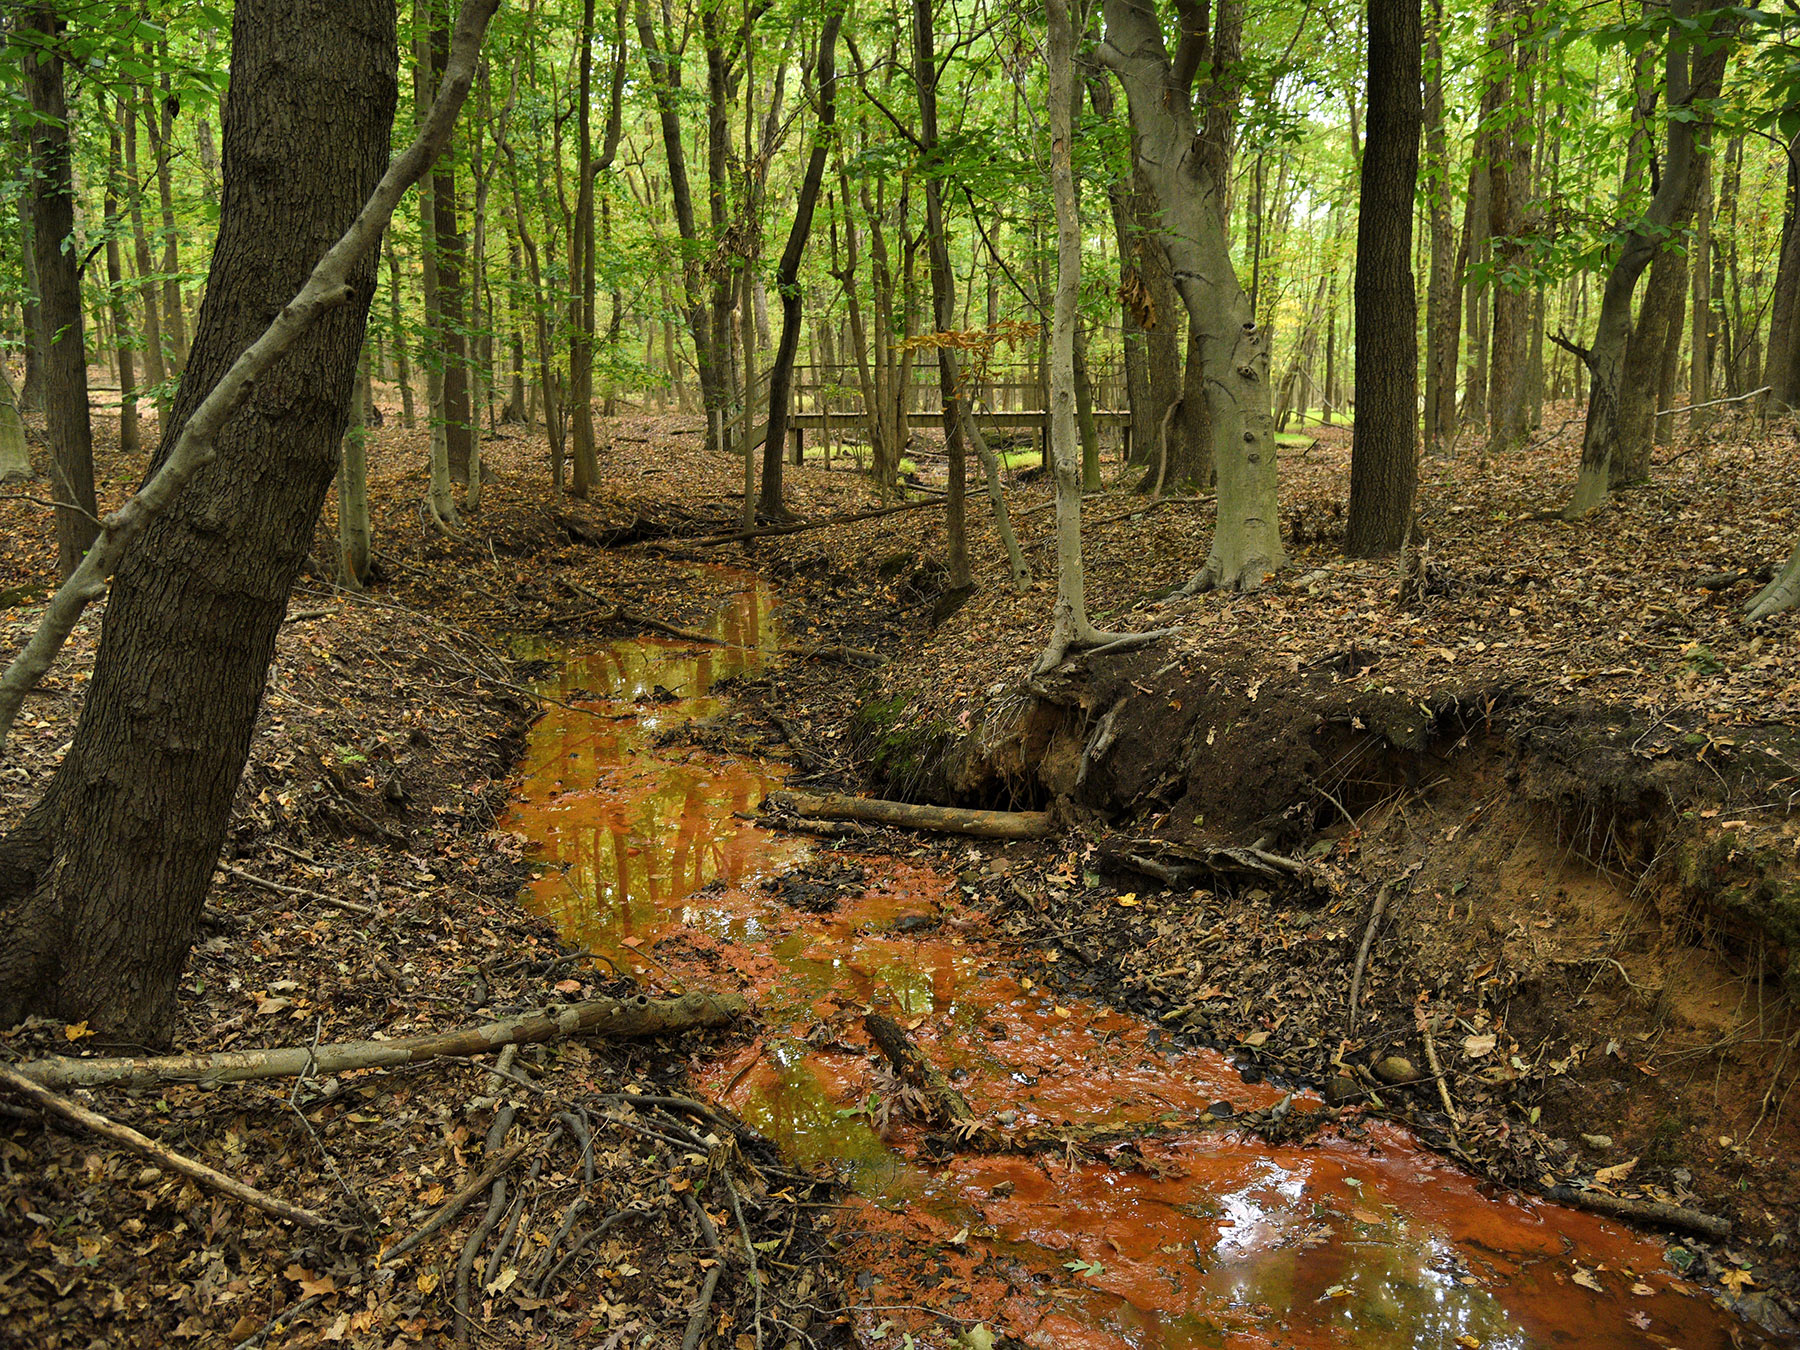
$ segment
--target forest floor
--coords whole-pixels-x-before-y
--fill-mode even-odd
[[[397,430],[393,409],[371,445],[378,584],[368,599],[330,585],[331,511],[292,604],[211,908],[182,992],[182,1048],[329,1041],[447,1028],[623,987],[576,959],[515,900],[526,866],[495,820],[531,709],[504,640],[528,634],[571,646],[699,620],[719,603],[693,559],[759,568],[778,585],[787,641],[889,658],[872,673],[853,660],[791,659],[740,697],[807,770],[839,785],[977,806],[1051,806],[1069,832],[972,868],[947,845],[942,856],[1038,981],[1155,1017],[1173,1039],[1230,1049],[1249,1077],[1321,1087],[1332,1105],[1399,1118],[1481,1174],[1530,1191],[1558,1187],[1705,1210],[1734,1222],[1734,1242],[1682,1241],[1683,1260],[1749,1313],[1779,1326],[1800,1240],[1800,1112],[1786,945],[1800,930],[1793,729],[1800,686],[1795,615],[1746,628],[1738,603],[1785,557],[1800,527],[1793,426],[1732,423],[1659,457],[1656,479],[1578,525],[1540,517],[1567,489],[1579,425],[1564,408],[1519,452],[1484,460],[1467,450],[1425,464],[1417,591],[1402,605],[1396,564],[1340,558],[1349,433],[1337,427],[1281,455],[1288,568],[1262,593],[1165,600],[1203,558],[1212,512],[1202,499],[1145,504],[1109,455],[1109,488],[1086,503],[1088,603],[1102,627],[1180,629],[1151,650],[1080,659],[1028,683],[1053,598],[1050,492],[1040,476],[1008,493],[1037,580],[1015,596],[979,498],[970,500],[974,593],[946,594],[940,506],[736,545],[695,545],[735,526],[742,470],[699,449],[697,417],[635,414],[603,422],[602,480],[588,502],[549,502],[544,444],[510,428],[483,446],[495,476],[461,539],[422,529],[423,433]],[[91,1105],[285,1198],[355,1220],[356,1236],[320,1240],[240,1221],[231,1206],[92,1140],[17,1120],[1,1136],[0,1249],[0,1310],[39,1344],[237,1343],[286,1313],[271,1344],[433,1342],[457,1334],[458,1257],[484,1214],[478,1200],[374,1292],[377,1257],[483,1166],[482,1140],[508,1102],[541,1164],[498,1210],[520,1233],[507,1258],[463,1277],[484,1341],[523,1345],[681,1325],[711,1262],[690,1194],[727,1237],[735,1188],[753,1240],[785,1243],[770,1300],[826,1344],[852,1301],[817,1223],[826,1190],[785,1175],[754,1142],[697,1147],[686,1119],[606,1095],[685,1095],[696,1035],[644,1045],[570,1041],[519,1055],[529,1095],[459,1060],[327,1082],[89,1093]],[[91,617],[22,722],[0,778],[0,826],[18,819],[67,745],[98,629]],[[51,580],[48,512],[0,497],[0,652],[17,646]],[[788,505],[807,520],[877,505],[862,478],[790,467]],[[1309,884],[1295,889],[1216,865],[1211,848],[1254,843],[1304,860]],[[549,1282],[576,1202],[596,1216],[640,1209],[668,1221],[623,1222]],[[712,1313],[743,1346],[752,1298],[733,1249]],[[80,1027],[25,1026],[0,1042],[8,1058],[89,1044]],[[595,1180],[562,1113],[587,1106]],[[103,503],[138,471],[105,449]],[[1352,965],[1373,927],[1361,1004],[1348,1014]],[[887,1298],[929,1302],[898,1273]]]

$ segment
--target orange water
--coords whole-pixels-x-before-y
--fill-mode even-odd
[[[550,707],[534,728],[506,827],[525,835],[544,866],[530,899],[571,937],[658,989],[739,987],[762,1019],[755,1042],[701,1068],[702,1084],[803,1162],[837,1168],[860,1197],[842,1221],[849,1262],[865,1271],[856,1324],[868,1344],[886,1320],[927,1344],[949,1344],[931,1318],[893,1305],[926,1305],[1045,1347],[1543,1347],[1708,1349],[1772,1343],[1671,1271],[1662,1242],[1588,1214],[1497,1193],[1429,1153],[1401,1129],[1374,1122],[1303,1148],[1279,1148],[1229,1129],[1164,1137],[1105,1163],[1060,1155],[927,1157],[917,1130],[871,1118],[879,1076],[859,1019],[870,1008],[897,1018],[980,1112],[1035,1125],[1191,1117],[1220,1101],[1250,1111],[1280,1099],[1277,1089],[1248,1086],[1219,1053],[1159,1048],[1143,1020],[1082,1001],[1058,1001],[1013,972],[979,913],[965,910],[950,879],[902,859],[859,858],[868,881],[822,916],[787,908],[760,884],[822,850],[742,821],[785,772],[757,758],[652,744],[664,730],[696,718],[729,727],[730,705],[709,692],[719,679],[761,671],[777,644],[769,591],[748,574],[713,626],[724,646],[641,639],[566,658],[545,691],[586,711]]]

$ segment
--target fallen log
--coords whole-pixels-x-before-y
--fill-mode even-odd
[[[925,501],[909,502],[887,507],[837,515],[816,520],[766,526],[710,537],[688,538],[672,541],[690,544],[696,547],[712,547],[759,538],[782,536],[824,528],[835,525],[859,522],[899,513],[943,505],[946,498],[935,497]]]
[[[1566,1186],[1545,1188],[1545,1197],[1555,1202],[1632,1222],[1689,1232],[1720,1242],[1729,1240],[1733,1227],[1729,1220],[1681,1205],[1644,1199],[1634,1199]]]
[[[881,799],[825,794],[776,793],[767,799],[772,809],[783,810],[803,819],[853,820],[867,823],[1001,840],[1036,838],[1050,834],[1052,826],[1047,812],[1015,812],[928,806]]]
[[[77,1104],[9,1068],[0,1065],[0,1085],[43,1110],[157,1162],[161,1166],[269,1214],[306,1227],[321,1228],[329,1226],[328,1220],[314,1212],[288,1203],[163,1146],[137,1130]]]
[[[552,1041],[580,1033],[610,1037],[642,1037],[727,1024],[747,1011],[746,1001],[736,993],[710,994],[695,992],[670,1000],[602,998],[576,1004],[553,1005],[521,1016],[451,1032],[384,1040],[155,1057],[93,1058],[48,1057],[16,1065],[19,1075],[48,1087],[114,1085],[139,1087],[174,1081],[208,1086],[273,1077],[333,1074],[367,1068],[410,1064],[441,1057],[465,1057],[489,1053],[510,1045]]]

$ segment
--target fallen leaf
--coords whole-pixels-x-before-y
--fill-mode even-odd
[[[1624,1179],[1631,1173],[1639,1161],[1636,1156],[1624,1162],[1613,1166],[1597,1169],[1594,1175],[1594,1181],[1601,1185],[1611,1185]]]
[[[1593,1273],[1578,1266],[1572,1279],[1572,1283],[1597,1293],[1604,1293],[1605,1289]]]
[[[1741,1293],[1746,1287],[1754,1286],[1756,1282],[1750,1272],[1745,1269],[1728,1269],[1721,1272],[1719,1281],[1735,1294]]]
[[[1490,1033],[1482,1035],[1472,1035],[1465,1037],[1462,1043],[1463,1054],[1471,1058],[1480,1058],[1494,1051],[1497,1041],[1496,1035]]]

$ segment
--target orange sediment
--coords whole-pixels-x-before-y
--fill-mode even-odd
[[[718,679],[759,670],[776,646],[770,592],[749,576],[714,628],[724,646],[643,639],[568,658],[546,691],[587,711],[550,707],[535,726],[506,827],[525,835],[543,866],[531,902],[574,938],[657,988],[740,986],[763,1020],[758,1038],[702,1069],[702,1084],[803,1163],[838,1169],[860,1197],[842,1220],[846,1257],[867,1285],[856,1320],[865,1337],[887,1320],[928,1344],[949,1342],[945,1322],[909,1309],[931,1307],[964,1325],[982,1321],[1038,1347],[1581,1347],[1586,1350],[1655,1346],[1707,1350],[1765,1342],[1669,1268],[1663,1244],[1598,1217],[1493,1191],[1385,1123],[1354,1122],[1307,1148],[1281,1148],[1230,1128],[1148,1137],[1106,1160],[1066,1154],[923,1156],[921,1132],[899,1121],[877,1129],[879,1071],[860,1024],[869,1008],[894,1016],[983,1116],[1019,1126],[1181,1121],[1223,1102],[1240,1114],[1280,1100],[1280,1089],[1246,1084],[1223,1054],[1165,1045],[1148,1022],[1092,1003],[1055,999],[1013,972],[946,878],[894,858],[861,858],[869,884],[822,915],[790,909],[760,883],[801,862],[810,848],[741,820],[782,777],[782,767],[731,750],[729,706],[708,693]],[[701,726],[660,746],[665,730],[697,720]]]

